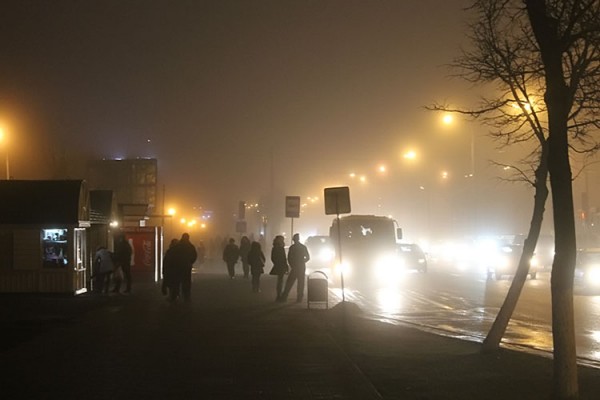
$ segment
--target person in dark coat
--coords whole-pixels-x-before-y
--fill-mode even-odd
[[[284,237],[278,234],[273,241],[273,245],[271,253],[271,260],[273,264],[273,267],[269,275],[273,275],[277,276],[276,295],[276,301],[280,301],[279,300],[282,294],[283,285],[284,281],[284,275],[288,272],[289,268],[287,258],[285,252],[285,244]]]
[[[163,259],[163,272],[162,293],[165,295],[169,295],[169,300],[175,300],[178,295],[178,286],[180,286],[175,284],[180,281],[180,279],[174,259],[174,248],[178,242],[177,238],[172,239]]]
[[[174,259],[175,264],[180,275],[180,282],[178,282],[177,286],[181,285],[181,290],[183,299],[185,302],[189,302],[191,297],[191,277],[193,265],[197,258],[197,252],[195,246],[190,241],[190,237],[188,233],[184,233],[178,243],[174,247],[175,254]]]
[[[240,251],[239,247],[235,244],[235,240],[232,238],[230,238],[228,243],[225,247],[223,251],[223,260],[225,261],[230,279],[235,279],[235,266],[240,256]]]
[[[241,239],[240,244],[240,258],[242,263],[242,267],[245,280],[249,277],[249,271],[248,254],[250,250],[251,244],[250,240],[247,236],[243,236]]]
[[[110,275],[114,269],[113,254],[103,246],[99,246],[95,254],[95,259],[93,271],[94,292],[103,293],[108,293],[110,279]]]
[[[114,248],[115,268],[121,268],[125,282],[125,289],[124,293],[130,293],[132,285],[131,266],[132,249],[124,234],[122,234],[117,237]],[[113,292],[119,293],[121,288],[121,280],[116,280]]]
[[[291,270],[286,281],[285,288],[280,298],[280,301],[286,301],[290,291],[295,282],[297,281],[297,297],[296,301],[299,302],[303,300],[305,282],[306,264],[310,259],[309,253],[306,247],[300,241],[299,233],[294,234],[292,239],[294,243],[290,247],[288,251],[288,260]]]
[[[248,261],[250,265],[250,270],[252,277],[252,291],[256,293],[260,292],[260,278],[263,272],[264,274],[265,257],[262,251],[260,243],[255,241],[256,242],[252,242],[250,250],[248,256]]]

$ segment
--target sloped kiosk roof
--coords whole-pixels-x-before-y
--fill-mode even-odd
[[[0,224],[77,224],[81,221],[88,221],[89,217],[87,191],[85,189],[85,181],[79,180],[2,180],[0,184]]]

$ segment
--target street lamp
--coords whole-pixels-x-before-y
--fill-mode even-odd
[[[8,151],[8,145],[6,142],[5,136],[3,128],[0,128],[0,140],[1,142],[5,142],[6,158],[6,179],[9,180],[10,180],[9,160]]]

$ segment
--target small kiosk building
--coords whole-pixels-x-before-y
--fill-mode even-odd
[[[88,269],[86,234],[89,227],[89,199],[84,180],[53,180],[41,181],[7,180],[0,182],[0,197],[2,205],[0,209],[0,292],[31,293],[63,293],[78,294],[86,291],[86,276]]]

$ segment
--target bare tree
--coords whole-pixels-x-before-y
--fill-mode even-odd
[[[546,185],[548,173],[551,181],[555,230],[555,255],[551,279],[554,352],[554,394],[559,399],[573,399],[578,397],[578,392],[573,303],[573,279],[576,257],[575,221],[572,192],[572,177],[569,156],[570,152],[592,152],[598,150],[598,143],[593,135],[600,126],[600,0],[475,0],[471,9],[478,17],[471,27],[472,50],[464,52],[454,64],[459,76],[472,82],[482,84],[493,84],[495,93],[491,99],[483,99],[481,106],[474,110],[463,110],[440,106],[433,109],[461,112],[479,119],[492,128],[491,135],[505,145],[537,139],[539,148],[531,155],[537,162],[531,182],[535,188],[534,211],[517,272],[503,306],[483,345],[486,350],[497,348],[514,309],[528,272],[528,261],[533,254],[540,230],[548,190]],[[518,112],[511,112],[513,106]]]

